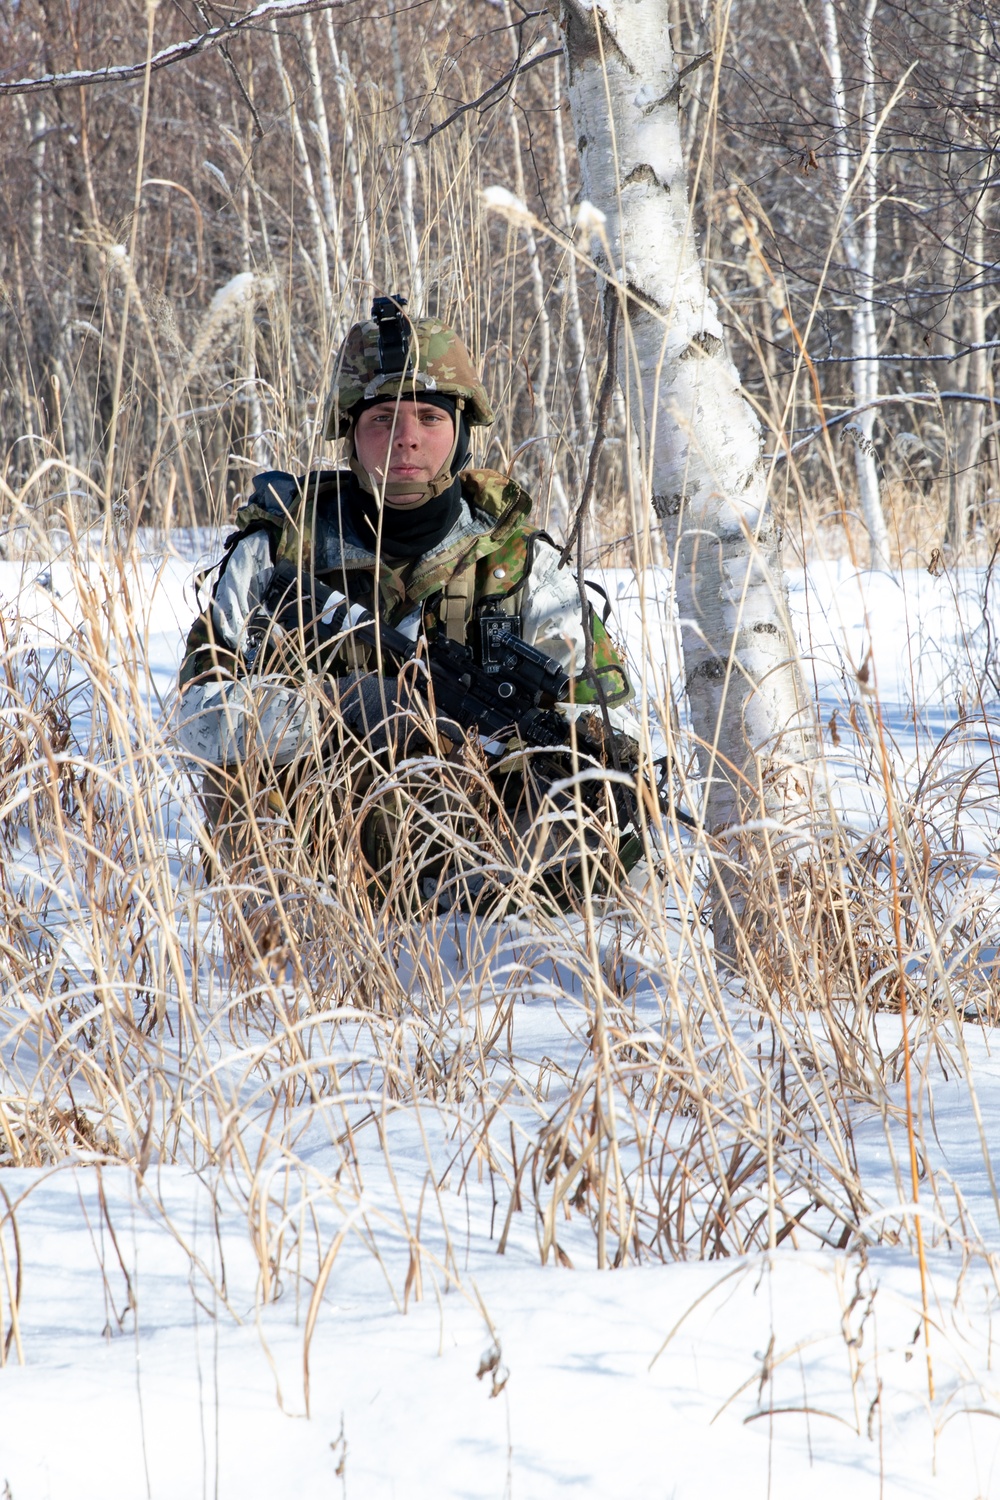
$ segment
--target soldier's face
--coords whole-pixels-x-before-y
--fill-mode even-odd
[[[387,504],[403,507],[422,503],[424,496],[421,489],[436,477],[451,455],[455,433],[453,422],[448,413],[429,403],[405,399],[398,404],[389,401],[367,409],[359,416],[355,429],[355,452],[360,463],[375,480],[402,484],[411,479],[417,486],[411,494],[404,491],[385,498]]]

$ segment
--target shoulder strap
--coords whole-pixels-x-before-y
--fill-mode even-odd
[[[590,578],[584,577],[584,586],[601,597],[604,603],[601,615],[601,623],[606,626],[612,614],[611,602],[605,588],[600,584]]]
[[[480,603],[501,604],[509,614],[516,613],[515,599],[523,589],[531,571],[534,546],[539,537],[550,540],[543,531],[523,532],[524,558],[523,566],[518,567],[513,582],[506,587],[496,587],[490,578],[489,585],[482,593],[476,586],[481,569],[492,570],[498,559],[507,561],[504,550],[470,558],[442,588],[438,613],[441,628],[449,638],[465,643],[470,623]]]
[[[442,590],[439,611],[440,626],[448,638],[464,644],[467,637],[467,627],[472,615],[475,568],[464,568],[450,579]]]
[[[195,587],[198,594],[214,571],[216,577],[212,592],[213,596],[219,580],[240,541],[253,534],[262,531],[267,533],[271,563],[275,561],[281,532],[293,506],[299,498],[300,488],[304,481],[284,471],[267,471],[255,476],[252,491],[236,512],[236,528],[224,538],[222,556],[215,562],[198,572],[195,578]]]

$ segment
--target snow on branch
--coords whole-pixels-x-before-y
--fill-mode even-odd
[[[110,82],[126,83],[143,79],[147,70],[156,71],[193,56],[215,45],[223,45],[235,34],[254,25],[271,16],[291,17],[342,6],[347,0],[263,0],[253,10],[231,22],[216,27],[156,52],[149,61],[113,65],[91,70],[82,70],[0,82],[0,95],[23,94]]]
[[[962,391],[936,391],[900,392],[883,395],[863,404],[828,417],[793,444],[764,455],[767,459],[780,462],[806,447],[820,434],[844,423],[851,423],[853,418],[866,411],[896,404],[934,406],[940,403],[953,401],[995,406],[995,397]]]

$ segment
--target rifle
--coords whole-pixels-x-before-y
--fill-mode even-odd
[[[484,739],[504,742],[516,736],[524,748],[543,753],[532,758],[534,769],[550,784],[572,772],[559,757],[576,755],[602,768],[620,771],[618,747],[593,733],[578,719],[572,722],[556,705],[569,694],[570,677],[558,662],[514,633],[511,617],[497,614],[484,623],[489,642],[481,664],[467,645],[443,636],[414,641],[287,561],[276,564],[256,618],[252,619],[244,658],[249,669],[257,665],[265,645],[280,649],[281,640],[302,632],[309,657],[322,661],[334,643],[343,646],[349,636],[380,652],[398,666],[419,661],[430,679],[436,712],[467,730],[474,727]],[[599,778],[614,799],[621,829],[639,828],[640,800],[636,789],[620,776]],[[667,763],[655,792],[663,813],[695,829],[698,822],[671,800],[663,785],[670,769]]]

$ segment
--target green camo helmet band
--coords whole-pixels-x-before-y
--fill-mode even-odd
[[[410,396],[419,400],[421,391],[461,398],[469,425],[490,425],[495,416],[468,349],[452,329],[435,318],[408,319],[402,309],[404,298],[377,299],[372,312],[383,314],[352,326],[337,356],[333,395],[325,429],[326,438],[345,437],[350,430],[353,407],[380,396]]]

